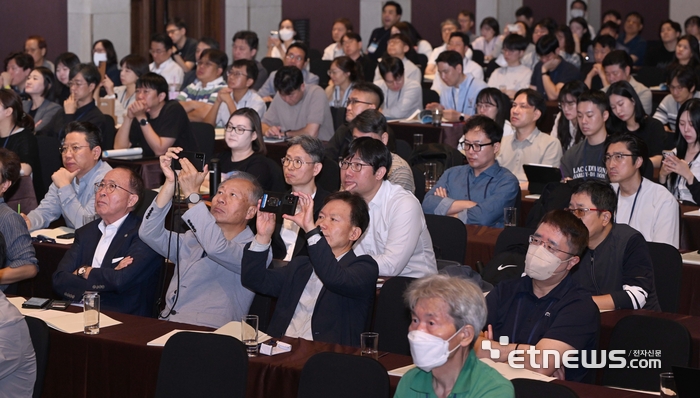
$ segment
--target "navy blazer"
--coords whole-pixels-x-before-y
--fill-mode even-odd
[[[274,259],[284,259],[287,253],[285,243],[280,234],[283,221],[277,220],[276,224],[274,233],[273,233],[271,246]],[[292,257],[303,256],[308,256],[307,243],[304,230],[300,229],[297,238]],[[326,198],[331,193],[318,186],[314,199],[314,220],[318,219],[319,214],[324,204]]]
[[[254,291],[278,298],[267,333],[277,338],[284,335],[291,321],[300,298],[311,276],[313,270],[323,284],[312,315],[311,328],[314,341],[319,341],[354,346],[360,346],[360,337],[370,316],[376,291],[376,282],[378,275],[378,266],[375,260],[367,255],[356,256],[351,249],[338,262],[326,240],[323,236],[317,243],[308,247],[309,256],[300,256],[293,259],[284,267],[276,269],[267,269],[267,251],[259,252],[251,251],[248,244],[244,252],[242,262],[242,285]]]
[[[101,309],[143,316],[152,316],[155,302],[159,272],[163,258],[141,241],[137,233],[142,219],[131,212],[119,228],[104,256],[101,268],[92,268],[87,280],[72,273],[83,265],[91,266],[96,248],[102,235],[98,227],[100,220],[96,220],[76,230],[74,243],[61,260],[53,277],[53,289],[64,298],[75,302],[80,301],[85,291],[94,291],[100,293]],[[134,262],[119,271],[114,269],[119,263],[120,258],[131,256]]]

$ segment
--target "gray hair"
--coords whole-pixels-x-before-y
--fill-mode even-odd
[[[478,334],[485,325],[487,314],[486,303],[481,288],[471,281],[466,279],[437,274],[415,280],[408,287],[404,295],[406,303],[412,312],[420,299],[439,298],[444,300],[449,307],[448,314],[453,318],[455,327],[457,331],[466,325],[471,325]]]
[[[321,140],[307,135],[299,135],[292,138],[288,140],[289,147],[296,145],[300,145],[305,152],[310,156],[313,162],[322,162],[325,152],[324,146]]]
[[[441,22],[441,30],[444,26],[448,25],[452,25],[456,27],[459,31],[460,26],[456,20],[452,18],[449,18]]]
[[[249,194],[249,203],[254,205],[262,197],[263,193],[263,189],[258,181],[255,176],[249,173],[241,171],[235,170],[228,173],[226,180],[222,182],[222,184],[229,180],[238,179],[242,179],[250,182],[253,186],[253,188]]]

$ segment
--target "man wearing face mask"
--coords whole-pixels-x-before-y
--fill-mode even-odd
[[[557,350],[562,358],[565,351],[578,349],[580,358],[584,350],[589,351],[596,348],[599,325],[599,312],[589,293],[574,281],[568,272],[578,263],[588,243],[588,231],[584,223],[575,216],[563,210],[555,210],[545,215],[534,234],[530,236],[530,243],[525,262],[525,277],[501,282],[486,297],[488,312],[487,329],[477,342],[476,351],[479,357],[490,358],[498,362],[506,362],[512,350],[521,350],[514,355],[524,359],[523,363],[526,368],[542,374],[572,381],[583,381],[588,372],[579,362],[579,366],[570,368],[555,368],[554,360],[543,361],[541,354],[529,350]],[[498,340],[507,336],[509,345],[501,345]],[[484,349],[489,343],[486,339],[490,340],[490,349]]]

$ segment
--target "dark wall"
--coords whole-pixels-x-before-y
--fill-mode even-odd
[[[53,61],[60,53],[67,51],[67,0],[33,1],[4,0],[2,4],[2,11],[0,11],[0,60],[5,58],[11,51],[23,51],[25,39],[31,35],[42,35],[48,43],[47,60]]]
[[[659,40],[658,32],[660,24],[669,17],[669,0],[640,1],[636,0],[601,0],[601,14],[612,9],[619,11],[623,18],[623,23],[626,14],[632,11],[638,11],[644,18],[644,28],[641,35],[647,40]],[[682,25],[685,21],[677,21]]]
[[[529,6],[533,11],[534,23],[546,17],[550,17],[560,24],[566,23],[566,2],[561,0],[523,0],[523,6]]]
[[[469,0],[459,1],[451,0],[447,1],[441,0],[413,0],[411,9],[412,23],[424,39],[428,41],[435,47],[443,44],[441,36],[440,23],[448,18],[452,18],[456,20],[458,15],[461,10],[469,10],[474,13],[476,9],[476,0]],[[478,33],[478,26],[475,31]]]
[[[310,19],[310,47],[322,51],[332,42],[331,32],[334,19],[342,17],[347,17],[353,24],[355,31],[360,32],[359,1],[339,1],[317,0],[307,0],[303,1],[295,0],[282,0],[282,14],[285,19]],[[366,40],[370,38],[362,38]]]

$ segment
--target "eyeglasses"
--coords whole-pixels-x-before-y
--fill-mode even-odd
[[[339,69],[335,69],[337,70],[328,70],[327,72],[328,76],[332,76],[343,73],[343,71]]]
[[[196,62],[197,67],[206,67],[215,66],[216,64],[212,62],[208,61],[204,61],[200,60],[201,61]]]
[[[352,171],[357,172],[361,172],[362,168],[366,166],[372,167],[370,166],[372,165],[355,162],[341,161],[340,164],[340,168],[343,170],[347,170],[349,167]]]
[[[305,60],[304,56],[296,55],[298,56],[296,56],[292,54],[288,54],[284,57],[287,59],[291,61],[303,61]]]
[[[242,77],[247,77],[249,76],[241,72],[237,71],[232,71],[230,72],[229,73],[229,77],[239,77],[244,76]]]
[[[298,169],[302,167],[302,165],[309,164],[313,164],[318,162],[306,162],[299,159],[294,159],[287,157],[285,157],[281,159],[282,166],[289,167],[293,169]]]
[[[227,124],[225,127],[225,132],[229,133],[235,131],[237,135],[242,135],[246,132],[252,132],[256,130],[252,129],[248,129],[243,126],[234,126],[231,124]]]
[[[561,252],[567,254],[571,256],[575,256],[576,255],[559,249],[539,238],[534,235],[530,235],[529,238],[529,243],[532,244],[539,246],[543,246],[549,251],[552,253],[556,251]]]
[[[87,82],[83,81],[69,81],[68,83],[68,87],[73,87],[73,86],[77,87],[81,87],[82,86],[87,85]]]
[[[149,52],[151,54],[161,54],[166,52],[168,50],[160,49],[150,49]]]
[[[95,193],[98,193],[101,189],[105,189],[107,193],[109,193],[110,194],[114,192],[116,188],[118,188],[135,195],[136,194],[114,183],[109,183],[101,182],[99,183],[95,183],[94,185],[95,189]]]
[[[480,152],[484,146],[490,146],[495,144],[495,142],[486,143],[480,144],[482,143],[471,143],[464,141],[463,143],[462,141],[462,146],[465,150],[465,151],[469,150],[473,150],[475,152]]]
[[[603,212],[604,210],[593,208],[566,208],[568,209],[564,209],[564,210],[569,212],[576,216],[576,217],[581,218],[585,216],[588,212],[592,211]]]
[[[69,151],[74,154],[78,152],[81,148],[89,147],[89,145],[82,145],[84,146],[77,145],[74,145],[70,146],[62,146],[58,148],[60,153],[64,154]]]
[[[347,101],[347,105],[350,106],[351,106],[358,103],[363,104],[369,105],[373,105],[373,104],[369,102],[361,101],[355,98],[349,98]]]
[[[625,157],[630,157],[635,156],[631,154],[613,153],[615,154],[608,155],[606,154],[604,158],[605,164],[609,163],[613,160],[616,162],[620,162]]]
[[[476,106],[477,109],[486,108],[496,107],[496,105],[488,102],[478,102],[477,101]]]

